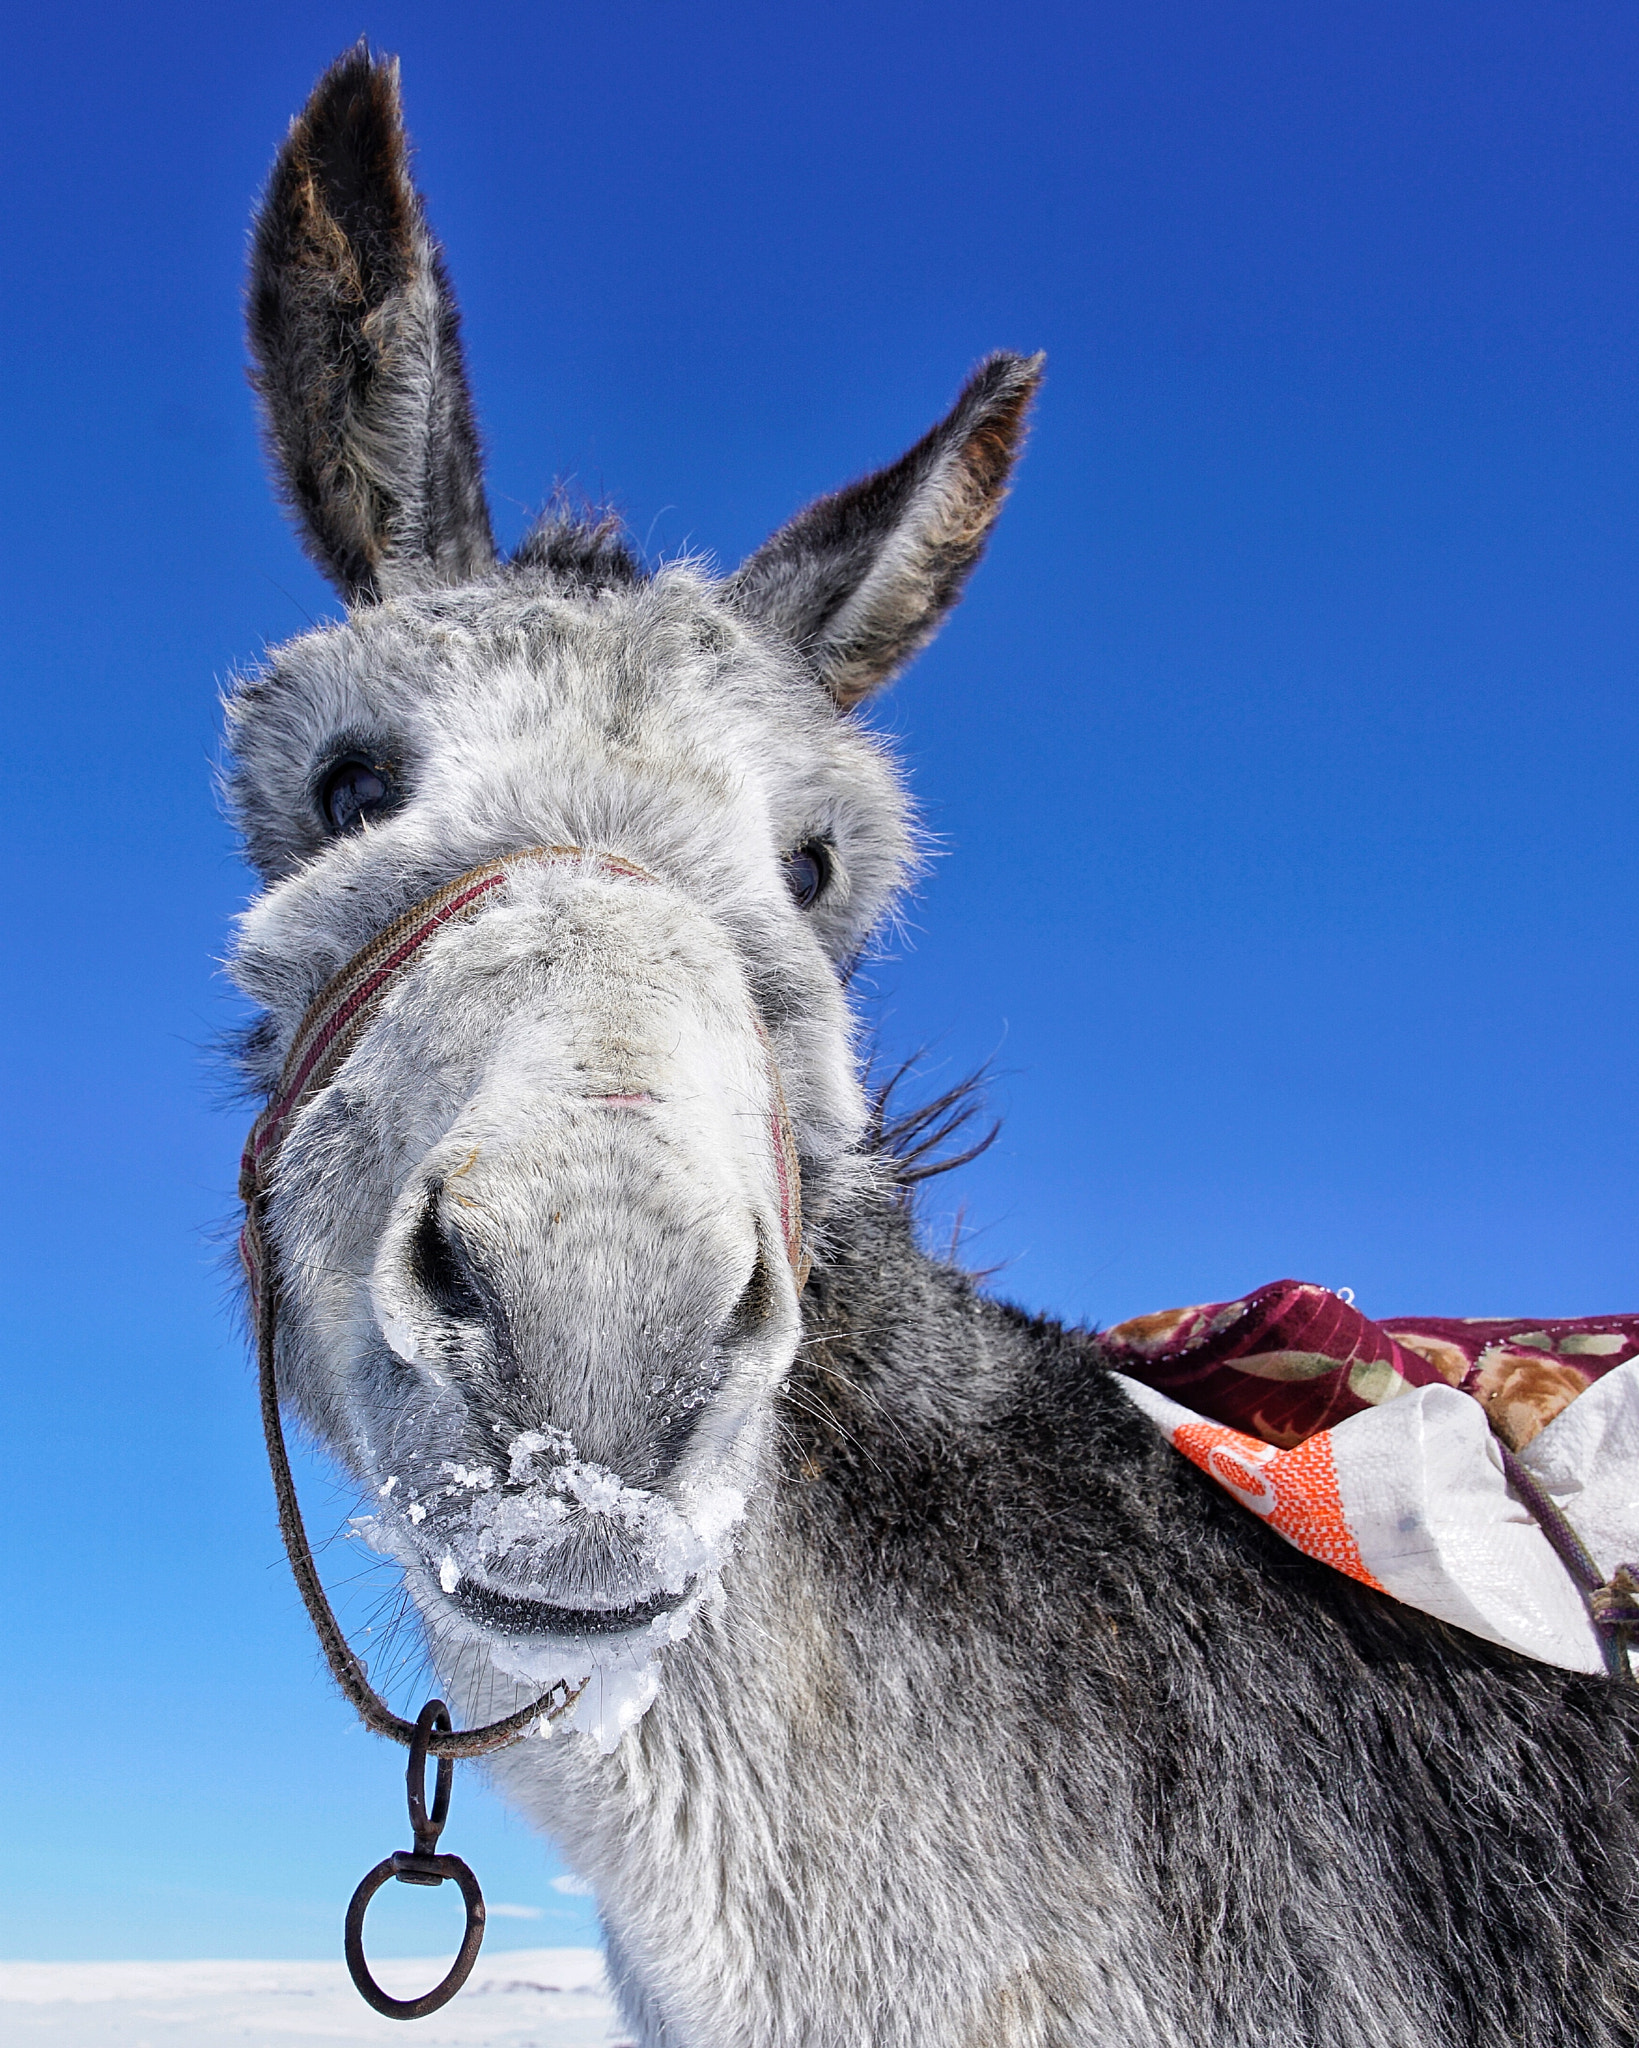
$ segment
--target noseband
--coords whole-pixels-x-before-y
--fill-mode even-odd
[[[438,1826],[447,1807],[451,1762],[489,1754],[541,1723],[553,1724],[573,1707],[584,1689],[560,1681],[527,1706],[480,1727],[455,1731],[441,1702],[430,1700],[413,1723],[395,1713],[371,1685],[364,1665],[351,1648],[323,1589],[300,1510],[281,1422],[276,1357],[278,1277],[267,1212],[273,1173],[283,1142],[300,1111],[334,1081],[399,979],[444,928],[471,921],[503,896],[513,869],[533,863],[569,864],[608,877],[653,884],[657,877],[619,856],[562,845],[523,850],[474,868],[414,906],[358,951],[308,1006],[268,1104],[251,1129],[242,1156],[238,1188],[246,1211],[239,1242],[255,1323],[261,1413],[282,1538],[296,1583],[334,1678],[367,1726],[411,1749],[410,1809],[417,1847],[375,1868],[359,1886],[347,1916],[346,1956],[355,1984],[369,2003],[386,2016],[411,2019],[436,2010],[458,1991],[476,1962],[485,1916],[477,1881],[458,1857],[431,1855],[422,1779],[426,1756],[439,1760]],[[450,1877],[459,1884],[467,1904],[467,1934],[453,1967],[436,1989],[413,2001],[393,2000],[372,1980],[362,1950],[363,1915],[371,1895],[388,1876],[431,1885]],[[803,1244],[798,1155],[773,1049],[761,1019],[752,1012],[770,1081],[770,1131],[784,1247],[800,1292],[809,1271]]]

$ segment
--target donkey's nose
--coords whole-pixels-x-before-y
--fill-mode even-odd
[[[730,1344],[755,1342],[779,1312],[778,1288],[768,1258],[768,1254],[759,1232],[757,1256],[751,1273],[725,1320],[720,1340]]]

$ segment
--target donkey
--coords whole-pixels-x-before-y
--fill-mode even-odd
[[[645,566],[611,520],[554,511],[504,560],[492,540],[453,295],[409,170],[396,68],[360,46],[325,74],[278,156],[255,229],[248,328],[271,459],[307,548],[346,601],[346,617],[277,648],[229,699],[230,803],[263,886],[240,923],[233,972],[260,1012],[243,1052],[252,1083],[269,1090],[306,1007],[339,966],[410,907],[479,864],[531,849],[485,911],[440,931],[288,1133],[265,1211],[281,1280],[277,1373],[289,1410],[377,1500],[377,1540],[400,1562],[446,1695],[467,1719],[513,1710],[555,1677],[589,1679],[572,1725],[517,1741],[490,1766],[500,1787],[595,1887],[625,2023],[646,2048],[1610,2048],[1639,2041],[1634,1690],[1536,1665],[1392,1603],[1289,1548],[1173,1452],[1108,1375],[1097,1335],[1028,1316],[920,1247],[910,1201],[917,1147],[888,1143],[865,1090],[846,980],[914,863],[914,824],[892,760],[853,713],[929,640],[980,556],[1020,445],[1041,360],[995,354],[903,458],[803,510],[725,579],[692,560]],[[801,1220],[781,1183],[786,1142],[800,1171]]]

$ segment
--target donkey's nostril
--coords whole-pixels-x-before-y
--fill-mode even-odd
[[[747,1340],[759,1334],[774,1313],[777,1300],[775,1285],[760,1246],[751,1275],[732,1309],[723,1334],[729,1342]]]
[[[437,1192],[431,1191],[409,1243],[409,1261],[414,1282],[439,1313],[456,1320],[475,1321],[483,1319],[486,1306],[475,1280],[470,1255],[458,1233],[444,1220]]]

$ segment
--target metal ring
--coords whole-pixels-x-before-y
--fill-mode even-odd
[[[453,1780],[453,1758],[437,1758],[434,1796],[430,1818],[426,1803],[425,1775],[429,1737],[434,1733],[450,1733],[453,1725],[444,1702],[431,1698],[421,1709],[409,1751],[406,1774],[409,1814],[413,1832],[415,1854],[428,1858],[433,1855],[448,1814]]]
[[[462,1859],[453,1855],[420,1856],[410,1852],[397,1852],[374,1867],[357,1886],[347,1909],[344,1936],[344,1952],[351,1979],[362,1997],[377,2012],[390,2019],[409,2020],[427,2016],[446,2005],[464,1985],[476,1962],[485,1930],[486,1910],[478,1879]],[[394,1877],[407,1882],[438,1883],[447,1878],[458,1884],[466,1906],[466,1928],[460,1948],[446,1976],[431,1990],[413,1999],[396,1999],[383,1990],[372,1975],[364,1953],[363,1930],[367,1907],[380,1887]]]

